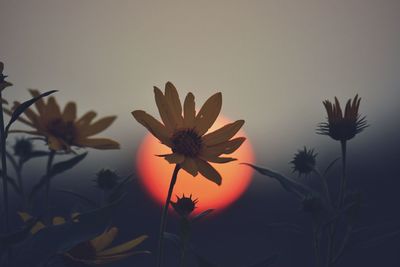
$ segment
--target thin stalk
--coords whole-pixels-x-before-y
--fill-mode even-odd
[[[163,208],[160,227],[159,233],[158,248],[157,261],[156,265],[157,267],[161,267],[163,263],[164,255],[164,233],[166,228],[166,224],[167,220],[168,210],[174,187],[177,180],[178,173],[180,169],[180,167],[178,163],[175,167],[170,183],[168,191],[168,193],[165,204]]]
[[[317,175],[320,179],[325,192],[326,198],[329,204],[332,205],[331,199],[330,192],[326,177],[321,174],[318,170],[314,168],[313,170]]]
[[[184,267],[185,266],[186,254],[188,244],[190,236],[190,222],[188,218],[184,217],[181,220],[181,237],[182,245],[181,250],[180,267]]]
[[[3,107],[1,102],[2,98],[2,93],[0,90],[0,134],[1,156],[2,172],[3,180],[3,196],[4,208],[5,228],[5,232],[8,233],[9,229],[9,212],[8,193],[8,183],[7,179],[8,175],[7,172],[6,151],[6,139],[4,126]]]
[[[50,209],[49,202],[49,198],[50,192],[51,182],[48,176],[50,175],[50,171],[52,166],[55,154],[55,152],[54,150],[50,150],[50,152],[48,158],[46,170],[46,175],[47,181],[45,189],[45,210],[48,216],[49,214]]]
[[[320,253],[319,234],[318,227],[315,222],[314,224],[313,222],[313,243],[315,255],[316,265],[316,267],[320,267],[321,258],[320,257]]]
[[[344,140],[342,141],[341,142],[342,160],[342,176],[339,194],[339,208],[341,208],[343,206],[347,188],[346,169],[346,144],[347,144],[345,140]]]

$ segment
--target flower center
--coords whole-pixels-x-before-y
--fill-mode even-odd
[[[48,131],[53,135],[58,138],[62,139],[64,141],[68,144],[72,144],[75,138],[76,134],[76,129],[74,123],[70,121],[66,122],[60,118],[58,118],[49,122],[48,127]]]
[[[185,156],[192,157],[196,157],[199,153],[202,147],[202,140],[200,136],[192,129],[186,129],[175,132],[172,137],[172,145],[173,143],[172,151],[175,152],[179,153]]]

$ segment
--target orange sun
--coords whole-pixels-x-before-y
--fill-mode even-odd
[[[251,168],[239,164],[239,162],[254,163],[254,157],[253,150],[249,140],[247,138],[243,145],[231,155],[229,155],[239,160],[224,164],[219,164],[211,163],[219,172],[222,177],[222,185],[219,186],[199,175],[194,177],[182,170],[179,172],[178,177],[173,193],[172,201],[176,201],[176,195],[181,196],[184,194],[188,197],[191,193],[194,199],[199,199],[195,213],[199,213],[207,209],[213,209],[219,211],[228,206],[241,196],[248,186],[253,172]],[[138,150],[137,157],[137,170],[138,168],[141,183],[154,200],[164,206],[172,173],[175,165],[169,163],[164,159],[155,155],[170,153],[170,148],[162,144],[154,137],[149,133],[144,139]],[[220,116],[210,130],[213,131],[232,121]],[[240,130],[237,135],[246,137],[244,131]]]

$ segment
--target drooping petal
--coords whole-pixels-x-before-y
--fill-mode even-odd
[[[243,125],[244,124],[244,120],[238,120],[234,122],[226,125],[219,129],[211,133],[207,134],[202,137],[203,142],[208,146],[210,146],[218,144],[227,141],[233,137],[240,129]]]
[[[178,164],[182,163],[185,159],[185,158],[182,154],[176,153],[171,153],[173,154],[163,155],[163,157],[171,164]]]
[[[197,132],[200,136],[206,133],[211,126],[213,125],[217,118],[220,112],[222,105],[222,94],[219,92],[210,97],[204,104],[198,113],[195,119],[195,128]]]
[[[137,121],[145,127],[158,139],[164,144],[168,146],[171,146],[171,142],[169,138],[169,133],[165,126],[153,117],[145,112],[141,110],[137,110],[132,112],[132,114]]]
[[[84,128],[80,133],[83,136],[91,136],[99,133],[105,130],[106,129],[115,121],[116,117],[117,116],[107,116],[109,117],[105,117]]]
[[[108,149],[118,149],[120,148],[120,144],[117,142],[111,139],[105,138],[85,138],[87,139],[82,139],[78,140],[76,144],[77,146],[86,147],[90,147],[92,148],[105,150]]]
[[[180,100],[179,95],[176,88],[175,87],[171,82],[167,82],[165,86],[165,98],[169,106],[170,106],[171,114],[176,122],[178,122],[178,127],[182,126],[183,124],[182,110],[182,106]]]
[[[107,256],[125,253],[133,249],[139,245],[145,240],[149,237],[145,235],[142,235],[142,236],[114,247],[103,251],[99,253],[98,252],[98,256]]]
[[[218,171],[207,162],[200,159],[196,159],[196,163],[198,167],[198,171],[207,179],[217,184],[217,185],[221,185],[222,181],[222,178]]]
[[[209,155],[213,155],[218,156],[222,154],[230,154],[237,150],[245,140],[247,138],[241,137],[239,137],[216,145],[203,148],[201,155],[206,157]]]
[[[193,128],[194,126],[196,114],[195,107],[195,99],[193,94],[192,93],[188,93],[185,99],[184,104],[184,116],[183,118],[184,122],[184,126],[188,128]]]
[[[96,251],[96,252],[100,252],[102,251],[112,243],[118,233],[118,228],[114,227],[112,227],[112,228],[104,232],[104,233],[97,237],[91,240],[90,242],[93,247]]]
[[[181,163],[180,164],[181,168],[183,169],[190,174],[195,177],[198,173],[198,168],[196,162],[193,158],[187,157],[186,157],[184,161]]]
[[[64,120],[64,121],[68,122],[69,121],[75,121],[75,120],[77,116],[77,112],[76,103],[72,102],[68,102],[65,107],[63,112],[62,116]]]

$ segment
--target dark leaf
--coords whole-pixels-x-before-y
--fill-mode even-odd
[[[94,208],[98,206],[97,203],[87,197],[77,193],[71,191],[65,190],[56,190],[59,192],[71,195],[81,200],[82,200],[88,204],[92,207],[94,207]]]
[[[87,152],[82,154],[81,154],[74,157],[65,161],[59,162],[53,165],[49,173],[49,177],[50,175],[51,177],[59,174],[74,167],[75,166],[80,162],[87,156]]]
[[[12,114],[9,122],[5,128],[5,137],[7,137],[9,129],[14,122],[24,113],[24,111],[37,101],[42,98],[54,93],[55,92],[57,92],[57,90],[51,90],[29,100],[22,103],[14,110]]]
[[[210,214],[210,213],[214,211],[214,209],[209,209],[205,211],[204,211],[197,215],[193,217],[192,221],[194,222],[199,220]]]
[[[341,158],[342,157],[337,157],[339,158],[334,159],[327,167],[325,170],[323,175],[326,176],[326,175],[329,171]]]
[[[35,219],[30,219],[27,223],[25,227],[23,229],[13,233],[2,236],[0,236],[0,250],[13,246],[23,241],[29,237],[31,229],[35,226],[39,219],[37,218]]]

